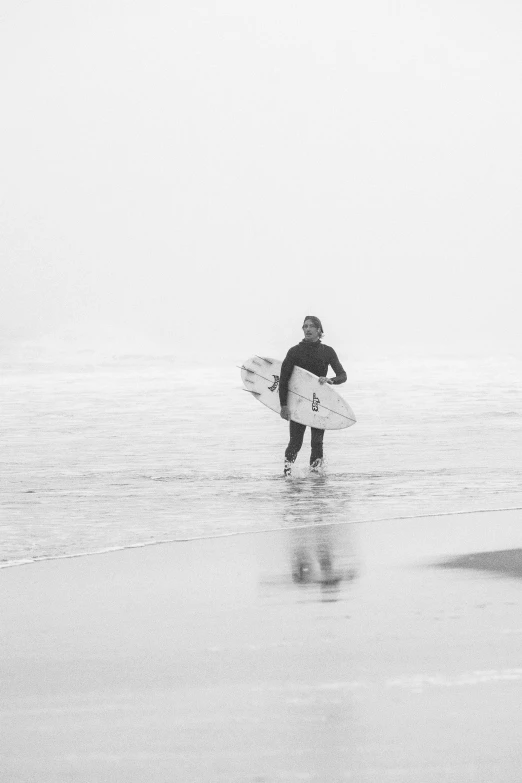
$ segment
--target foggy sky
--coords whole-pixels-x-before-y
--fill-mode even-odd
[[[400,350],[501,352],[519,349],[521,272],[522,4],[505,0],[322,2],[280,0],[204,2],[26,0],[4,0],[0,21],[0,232],[0,328],[7,339],[77,332],[96,342],[118,333],[130,342],[146,339],[182,356],[244,356],[268,350],[275,356],[299,340],[303,315],[317,314],[325,323],[325,342],[357,354]]]

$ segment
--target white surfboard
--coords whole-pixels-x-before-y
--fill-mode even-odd
[[[356,421],[353,411],[332,384],[320,384],[317,376],[297,366],[293,370],[289,383],[289,392],[287,402],[292,420],[319,429],[342,429],[353,425]],[[282,362],[276,359],[255,356],[245,361],[240,370],[245,389],[273,411],[280,414],[281,408],[279,400],[279,384]]]

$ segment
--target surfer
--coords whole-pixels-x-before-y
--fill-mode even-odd
[[[320,319],[314,316],[306,316],[303,325],[304,339],[298,344],[290,348],[283,362],[281,369],[279,388],[279,396],[281,407],[281,417],[290,422],[290,440],[285,453],[284,476],[290,476],[292,467],[302,446],[306,425],[290,420],[290,412],[287,405],[288,385],[294,366],[298,366],[318,376],[320,385],[327,383],[337,385],[346,382],[347,376],[334,349],[322,343],[323,329]],[[311,427],[311,445],[310,468],[315,471],[321,467],[323,459],[323,445],[324,429]],[[325,377],[330,365],[336,374],[333,378]]]

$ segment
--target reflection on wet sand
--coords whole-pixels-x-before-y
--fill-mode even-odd
[[[286,481],[285,490],[283,520],[285,527],[290,527],[291,573],[294,583],[302,586],[317,584],[321,587],[321,599],[333,601],[339,599],[342,581],[350,582],[357,576],[355,556],[353,527],[349,523],[349,495],[346,489],[332,486],[325,475],[312,475],[304,479]]]

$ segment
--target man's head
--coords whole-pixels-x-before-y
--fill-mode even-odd
[[[323,330],[322,325],[320,319],[314,316],[306,316],[303,324],[304,340],[311,342],[315,342],[321,338],[323,334]]]

